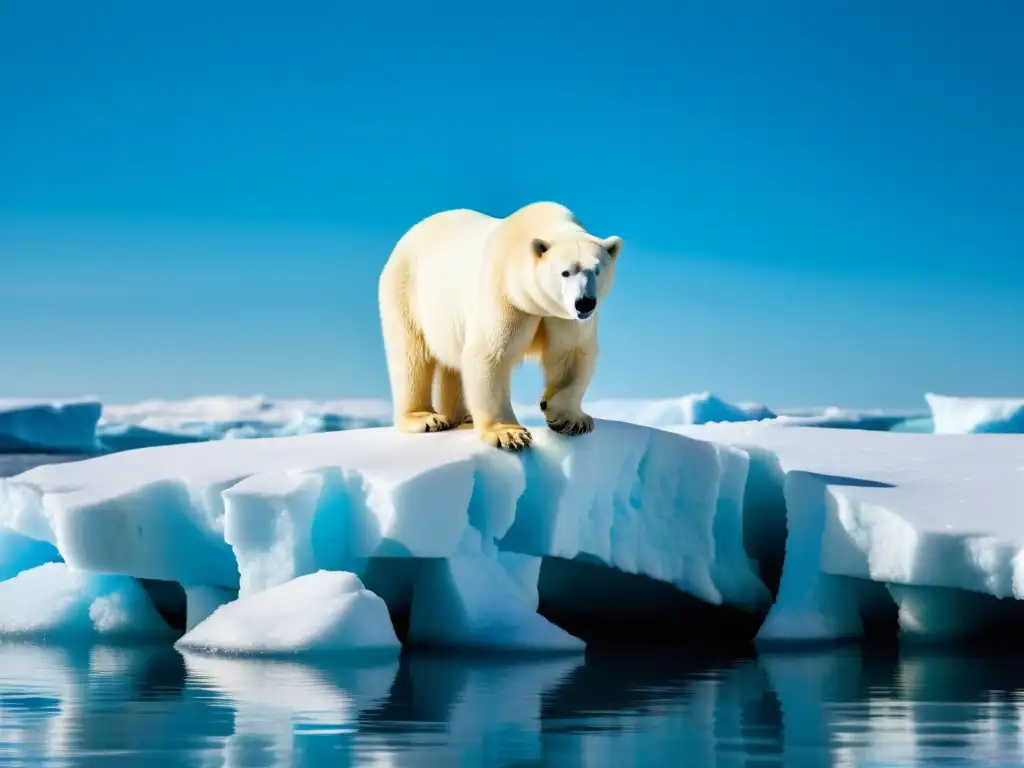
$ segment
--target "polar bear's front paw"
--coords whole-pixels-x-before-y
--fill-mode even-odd
[[[400,432],[413,433],[438,432],[448,430],[453,426],[448,419],[436,413],[430,412],[414,412],[405,415],[398,420],[396,424]]]
[[[592,432],[594,428],[593,418],[581,411],[576,413],[560,412],[549,408],[544,411],[548,427],[558,433],[569,436],[576,436]]]
[[[496,424],[481,434],[481,439],[493,447],[514,452],[526,449],[532,442],[532,435],[524,426],[512,424]]]

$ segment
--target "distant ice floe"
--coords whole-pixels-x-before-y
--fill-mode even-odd
[[[754,421],[774,418],[775,414],[764,405],[757,403],[730,403],[710,392],[702,392],[675,398],[653,399],[610,399],[587,402],[585,406],[588,412],[596,418],[622,421],[654,427],[689,424]]]
[[[98,429],[99,440],[107,451],[118,451],[144,447],[216,440],[290,436],[386,425],[392,423],[391,405],[387,401],[354,399],[322,402],[296,399],[272,399],[264,397],[207,396],[177,401],[151,400],[129,405],[106,405]]]
[[[91,399],[64,401],[51,401],[0,399],[0,453],[96,453],[99,449],[96,436],[97,424],[100,418],[102,407],[99,401]]]
[[[1024,433],[1024,398],[1001,398],[953,397],[927,393],[925,397],[931,411],[935,434],[996,433]]]
[[[56,403],[0,400],[0,454],[92,454],[205,441],[293,436],[391,425],[391,404],[386,400],[354,399],[323,401],[263,397],[207,396],[176,401],[152,400],[127,405],[101,404],[93,399]],[[927,394],[930,411],[853,410],[835,407],[788,409],[773,409],[759,403],[728,401],[710,391],[670,398],[650,399],[598,399],[585,401],[584,407],[593,417],[657,427],[772,420],[779,425],[881,431],[932,432],[934,419],[941,420],[941,432],[1021,432],[1024,428],[1022,401],[972,398],[950,398]],[[513,405],[519,419],[526,425],[544,425],[544,416],[536,403],[520,403]],[[19,471],[9,458],[0,460],[0,477]],[[39,463],[48,459],[41,457],[28,463]]]
[[[875,431],[904,431],[904,426],[913,422],[917,427],[906,431],[931,431],[927,422],[927,414],[920,411],[906,411],[875,409],[858,410],[831,406],[823,408],[784,409],[780,411],[776,421],[779,425]]]

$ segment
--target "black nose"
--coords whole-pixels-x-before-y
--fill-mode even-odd
[[[593,298],[586,297],[576,300],[574,305],[577,312],[584,314],[592,311],[596,306],[597,301]]]

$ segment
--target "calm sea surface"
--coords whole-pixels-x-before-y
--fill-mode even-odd
[[[706,662],[676,654],[626,652],[588,654],[587,659],[484,660],[413,653],[392,664],[374,667],[221,659],[182,655],[169,648],[59,647],[0,643],[0,765],[181,766],[528,766],[792,766],[1024,765],[1024,665],[1018,660],[959,655],[875,656],[851,650]]]

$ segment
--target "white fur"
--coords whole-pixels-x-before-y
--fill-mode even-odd
[[[381,275],[379,290],[381,317],[397,427],[408,432],[436,431],[457,426],[471,418],[480,437],[492,445],[514,449],[525,447],[531,440],[529,432],[519,425],[511,409],[510,380],[512,370],[527,353],[540,358],[545,375],[544,401],[549,424],[556,430],[572,435],[592,430],[593,422],[579,407],[597,357],[597,312],[613,285],[615,264],[623,242],[618,237],[598,238],[588,233],[567,208],[553,203],[534,203],[501,220],[470,210],[446,211],[419,222],[397,244]],[[439,386],[436,410],[431,395],[435,378]]]

